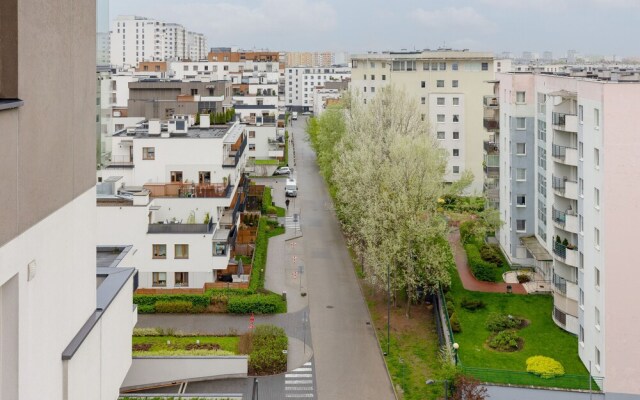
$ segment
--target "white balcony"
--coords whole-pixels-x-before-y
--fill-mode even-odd
[[[565,117],[565,121],[564,130],[568,132],[572,132],[577,133],[578,127],[578,122],[577,115],[566,115]]]
[[[566,212],[558,210],[554,205],[552,212],[552,219],[555,226],[568,232],[574,233],[578,233],[579,226],[578,221],[578,216],[572,211],[568,211]]]
[[[268,151],[268,156],[271,158],[279,158],[284,157],[284,151],[282,150],[272,150]]]

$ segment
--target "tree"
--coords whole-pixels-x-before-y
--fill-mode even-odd
[[[463,375],[458,375],[454,381],[454,392],[452,398],[455,400],[485,400],[487,397],[487,388],[481,385],[481,383],[475,378]]]

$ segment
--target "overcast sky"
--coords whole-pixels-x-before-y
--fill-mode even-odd
[[[553,51],[555,57],[564,57],[567,49],[574,49],[583,54],[616,55],[621,56],[640,55],[636,42],[640,34],[640,0],[320,0],[110,0],[110,16],[112,20],[118,15],[136,15],[183,24],[187,29],[206,34],[210,46],[238,46],[242,48],[266,48],[285,51],[320,50],[360,52],[372,50],[436,48],[440,46],[499,52],[510,51],[518,54],[524,51]]]

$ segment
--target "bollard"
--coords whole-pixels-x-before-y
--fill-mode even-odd
[[[286,300],[286,295],[287,297],[286,291],[283,291],[282,294],[282,298],[285,302]]]

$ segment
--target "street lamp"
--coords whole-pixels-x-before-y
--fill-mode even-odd
[[[448,386],[449,382],[447,379],[443,380],[432,380],[430,379],[425,382],[428,385],[432,385],[436,383],[442,383],[444,384],[444,388],[445,400],[448,400],[449,384]]]
[[[458,353],[459,345],[457,342],[453,344],[454,354],[454,358],[455,364],[457,367],[458,363]]]

